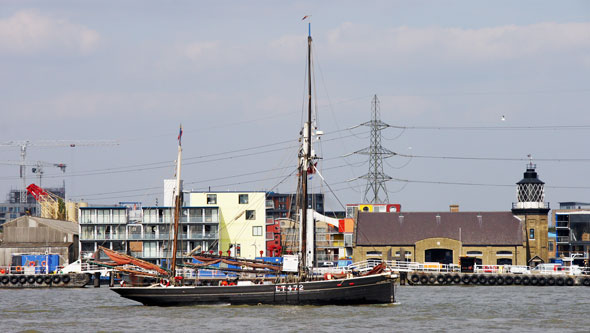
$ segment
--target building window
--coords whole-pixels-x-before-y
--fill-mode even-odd
[[[534,240],[535,238],[535,234],[534,232],[535,230],[531,228],[529,231],[529,238],[530,240]]]
[[[482,256],[483,253],[480,251],[469,251],[465,254],[467,254],[467,256]]]
[[[256,218],[255,214],[255,210],[246,210],[246,215],[245,213],[246,217],[245,216],[246,220],[255,220]]]
[[[217,204],[217,198],[216,194],[207,194],[207,204]]]
[[[368,256],[382,256],[382,252],[380,251],[369,251],[365,254]]]
[[[548,243],[549,250],[551,253],[554,249],[554,246],[552,241],[551,241],[549,242]]]
[[[252,236],[262,236],[262,226],[253,226],[252,229]]]
[[[239,194],[239,204],[248,204],[248,194]]]
[[[352,241],[352,234],[344,234],[344,246],[347,247],[352,247],[353,242]]]
[[[496,254],[498,256],[512,256],[512,251],[497,251]]]

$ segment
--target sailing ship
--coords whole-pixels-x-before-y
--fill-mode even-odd
[[[156,283],[149,286],[124,286],[110,288],[123,297],[140,302],[145,305],[167,306],[206,304],[256,305],[260,304],[283,305],[345,305],[368,304],[388,304],[394,302],[395,282],[397,277],[390,272],[385,272],[385,266],[377,266],[367,274],[361,275],[344,274],[334,279],[313,275],[314,229],[313,211],[308,208],[308,174],[314,172],[316,157],[312,150],[312,104],[311,49],[312,43],[311,30],[309,27],[308,44],[308,65],[307,69],[308,85],[307,118],[302,131],[302,144],[299,154],[299,176],[298,185],[301,195],[298,201],[298,213],[301,226],[299,255],[290,258],[295,264],[295,272],[288,273],[286,258],[282,267],[270,264],[243,260],[237,261],[211,255],[194,256],[201,264],[191,264],[196,267],[209,267],[213,264],[223,261],[227,264],[236,264],[259,273],[261,269],[273,273],[276,278],[273,282],[229,285],[182,285],[180,277],[176,275],[176,260],[179,211],[181,204],[180,178],[182,150],[179,135],[175,198],[174,237],[171,266],[169,272],[150,263],[106,249],[102,250],[117,264],[133,264],[145,270],[154,271],[153,277],[168,275],[167,283]],[[142,273],[127,269],[127,273]]]

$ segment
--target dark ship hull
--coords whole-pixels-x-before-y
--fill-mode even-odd
[[[395,279],[391,274],[381,274],[362,277],[344,279],[295,283],[253,285],[219,286],[149,287],[115,287],[111,289],[123,297],[151,306],[171,306],[217,304],[244,305],[256,305],[260,304],[279,305],[347,305],[370,304],[389,304],[394,303]]]

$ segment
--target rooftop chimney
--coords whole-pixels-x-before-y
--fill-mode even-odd
[[[451,212],[459,212],[459,205],[457,204],[451,204],[453,205],[449,205],[450,211]]]

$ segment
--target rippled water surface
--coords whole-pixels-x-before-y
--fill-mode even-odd
[[[397,289],[396,297],[399,304],[382,306],[204,306],[163,308],[143,306],[136,302],[124,299],[106,288],[23,290],[0,290],[0,332],[37,331],[92,332],[183,331],[242,332],[246,331],[279,332],[366,332],[453,331],[486,332],[493,331],[546,332],[590,332],[590,287],[474,286],[402,286]]]

